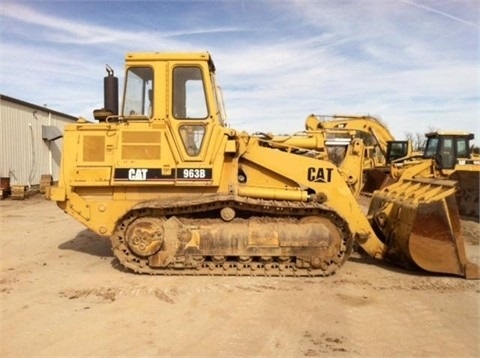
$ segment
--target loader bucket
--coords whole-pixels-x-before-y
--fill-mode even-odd
[[[371,195],[375,190],[380,190],[394,182],[394,181],[389,174],[385,172],[378,169],[369,169],[364,172],[364,184],[362,188],[362,193]]]
[[[455,197],[455,182],[444,180],[422,179],[402,180],[374,193],[369,210],[369,216],[374,229],[387,246],[386,260],[410,269],[419,268],[429,272],[442,273],[461,276],[470,279],[480,279],[480,268],[467,259],[461,227],[460,217]]]

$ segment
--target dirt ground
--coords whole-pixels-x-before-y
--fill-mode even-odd
[[[24,201],[0,200],[0,249],[1,261],[0,284],[0,357],[59,356],[137,357],[142,356],[222,357],[236,356],[241,357],[361,356],[368,357],[480,357],[480,282],[451,277],[408,272],[354,254],[335,275],[325,278],[202,277],[145,276],[129,273],[119,267],[111,252],[108,241],[90,232],[51,203],[36,195]],[[463,225],[469,259],[478,264],[480,260],[478,239],[480,235],[479,222],[464,220]]]

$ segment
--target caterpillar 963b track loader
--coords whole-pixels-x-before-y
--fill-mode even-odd
[[[63,155],[58,186],[52,187],[49,195],[62,209],[98,234],[110,237],[114,253],[121,264],[135,272],[153,274],[323,276],[334,273],[347,259],[355,243],[371,256],[380,259],[390,259],[405,266],[420,267],[430,271],[479,278],[478,267],[466,260],[458,213],[451,187],[438,183],[408,185],[402,193],[378,198],[368,217],[363,213],[339,168],[319,153],[310,136],[293,137],[286,142],[236,131],[226,127],[220,94],[215,84],[215,68],[209,53],[178,54],[138,53],[127,55],[123,108],[118,112],[117,81],[110,69],[105,81],[105,109],[93,111],[99,123],[90,123],[83,119],[65,128]],[[362,142],[354,140],[348,149],[361,156]],[[361,174],[361,159],[356,164]]]

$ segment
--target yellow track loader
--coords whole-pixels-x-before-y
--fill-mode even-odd
[[[306,150],[312,138],[308,136],[293,136],[287,143],[264,135],[251,135],[231,129],[226,125],[220,92],[215,83],[215,67],[209,53],[131,53],[126,56],[125,88],[122,109],[118,109],[118,81],[110,68],[105,79],[105,108],[93,112],[98,124],[80,118],[77,123],[65,127],[62,161],[58,185],[51,188],[48,197],[67,213],[98,234],[110,237],[114,254],[122,265],[134,272],[152,274],[317,276],[332,275],[348,258],[355,243],[371,256],[416,268],[470,278],[479,278],[479,269],[465,258],[453,188],[440,183],[412,184],[402,190],[375,197],[368,217],[360,209],[345,173],[316,149]],[[362,141],[350,141],[349,150],[359,158],[357,166],[361,174]],[[430,229],[426,233],[420,223],[427,223]]]

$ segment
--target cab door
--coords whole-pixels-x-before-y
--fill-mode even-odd
[[[172,138],[179,156],[179,162],[176,169],[176,175],[177,183],[190,183],[198,181],[203,182],[207,181],[214,185],[216,175],[213,171],[215,156],[212,150],[212,146],[217,146],[214,139],[219,137],[216,115],[217,111],[212,94],[212,90],[209,75],[208,63],[173,63],[171,67],[171,91],[170,95],[171,103],[169,115],[170,119],[169,123]]]

